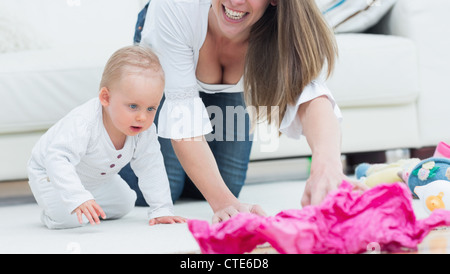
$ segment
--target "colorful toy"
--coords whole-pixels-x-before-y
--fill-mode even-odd
[[[442,180],[437,180],[422,186],[416,186],[414,189],[415,194],[419,197],[426,212],[429,214],[437,209],[441,209],[450,210],[450,181]]]
[[[409,176],[404,176],[405,181],[408,185],[412,193],[416,196],[415,191],[416,186],[422,186],[427,185],[435,181],[441,180],[445,181],[450,182],[450,159],[446,158],[433,157],[424,160],[418,163],[412,170]],[[450,192],[448,193],[449,197],[450,197]]]
[[[434,153],[433,157],[437,157],[446,158],[450,159],[450,145],[449,145],[444,142],[440,142],[437,146]]]
[[[357,166],[355,172],[357,179],[363,181],[366,185],[370,187],[374,187],[380,184],[385,183],[405,182],[402,175],[409,175],[409,173],[415,165],[421,161],[417,158],[413,158],[411,159],[402,159],[393,163],[387,164],[373,164],[363,163]]]
[[[393,163],[387,164],[373,164],[363,163],[357,166],[355,173],[356,177],[370,187],[373,187],[379,184],[386,183],[403,182],[407,184],[412,194],[417,198],[414,189],[417,186],[421,186],[426,185],[437,180],[441,180],[450,181],[450,145],[443,142],[440,142],[437,146],[433,157],[422,160],[417,158],[407,159],[402,159]]]
[[[419,198],[425,210],[428,214],[437,209],[441,209],[450,210],[450,145],[440,142],[436,148],[433,157],[422,160],[417,158],[407,159],[403,159],[390,164],[371,164],[365,163],[358,165],[355,171],[356,177],[370,187],[374,187],[380,184],[387,183],[402,182],[406,183],[413,196]]]

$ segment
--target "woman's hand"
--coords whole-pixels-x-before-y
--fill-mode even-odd
[[[350,180],[343,172],[342,165],[339,160],[334,162],[331,160],[320,159],[311,163],[311,171],[310,176],[307,181],[301,202],[302,206],[313,205],[317,205],[321,203],[329,192],[335,190],[339,187],[343,180],[345,180],[353,184],[355,190],[365,191],[369,188],[361,182]]]
[[[218,223],[224,221],[225,221],[238,214],[239,213],[251,213],[262,216],[266,216],[266,214],[262,208],[258,205],[253,205],[242,203],[240,203],[235,205],[231,205],[215,212],[214,217],[213,215],[212,223]]]
[[[161,216],[163,217],[159,217],[151,219],[150,218],[149,224],[150,226],[158,224],[167,224],[182,223],[186,223],[187,219],[183,217],[177,216]]]
[[[205,198],[210,205],[215,214],[212,221],[215,223],[227,220],[240,212],[248,212],[260,215],[266,215],[259,205],[252,205],[240,203],[236,197],[231,192],[226,185],[221,176],[213,154],[204,136],[195,140],[184,139],[176,141],[172,139],[172,144],[175,152],[181,164],[188,175]]]
[[[341,135],[340,125],[334,113],[333,107],[327,96],[320,96],[299,106],[298,115],[303,126],[303,134],[305,135],[312,152],[311,172],[306,184],[303,196],[301,202],[302,206],[320,204],[329,192],[337,189],[344,179],[354,184],[359,189],[363,190],[368,189],[363,184],[349,180],[344,174],[340,157]]]

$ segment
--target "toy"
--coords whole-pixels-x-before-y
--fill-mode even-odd
[[[412,193],[416,196],[415,191],[416,186],[423,186],[431,183],[435,181],[442,180],[449,182],[450,180],[450,159],[446,158],[435,157],[431,157],[424,160],[418,163],[412,170],[409,176],[405,175],[403,176],[409,187]],[[450,191],[449,194],[450,197]]]
[[[433,157],[449,158],[450,160],[450,145],[449,145],[444,142],[440,142],[437,146],[434,153]]]
[[[373,187],[379,184],[386,183],[403,182],[408,185],[413,196],[417,198],[417,196],[414,192],[414,188],[417,186],[422,186],[437,180],[443,180],[450,181],[450,145],[440,141],[436,148],[433,157],[422,160],[417,158],[407,159],[402,159],[393,163],[387,164],[373,164],[363,163],[357,166],[355,170],[355,174],[357,178],[365,183],[368,187]]]
[[[403,175],[409,175],[409,174],[413,167],[417,165],[421,160],[417,158],[413,158],[411,159],[402,159],[390,164],[373,164],[363,163],[357,166],[355,172],[357,179],[362,180],[366,185],[370,187],[374,187],[380,184],[384,183],[407,182],[403,179]]]
[[[443,209],[450,210],[450,181],[442,180],[437,180],[422,186],[416,186],[414,189],[415,194],[419,197],[426,212],[429,214],[437,209]]]

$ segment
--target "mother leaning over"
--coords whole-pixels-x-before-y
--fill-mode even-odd
[[[299,138],[304,134],[312,151],[311,171],[301,201],[302,205],[319,204],[329,191],[337,188],[344,178],[340,156],[340,111],[325,83],[334,66],[337,49],[332,31],[327,26],[314,0],[152,0],[149,5],[142,33],[141,45],[150,46],[158,55],[166,75],[165,100],[159,108],[158,131],[174,202],[181,196],[204,197],[215,212],[213,222],[225,220],[237,213],[246,211],[265,214],[259,206],[239,203],[237,197],[245,181],[251,146],[250,124],[246,113],[246,129],[223,127],[223,138],[208,138],[207,134],[214,130],[206,110],[221,108],[223,115],[210,115],[226,119],[227,107],[254,106],[257,112],[251,119],[253,123],[265,119],[279,127],[280,132],[292,138]],[[121,172],[122,177],[139,193],[138,187],[129,166]],[[267,112],[258,112],[260,106],[267,106]],[[271,112],[271,106],[278,106],[278,111]]]

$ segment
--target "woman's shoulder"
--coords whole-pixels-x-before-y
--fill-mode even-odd
[[[182,42],[195,48],[203,43],[202,39],[206,33],[208,21],[208,14],[211,3],[211,0],[152,0],[147,14],[148,20],[146,21],[142,35],[142,40],[150,44],[154,44],[156,39],[157,41],[160,36],[175,38],[178,42]]]
[[[164,0],[152,0],[152,2],[161,8],[166,8],[171,9],[176,8],[172,11],[180,12],[183,11],[187,11],[200,12],[204,7],[209,8],[211,4],[211,0],[174,0],[170,1]]]
[[[200,5],[209,5],[211,4],[211,0],[174,0],[171,2],[179,4],[185,3],[183,4]],[[163,1],[168,1],[166,0],[165,0]]]
[[[211,0],[176,0],[170,1],[164,0],[162,1],[172,2],[179,5],[187,5],[198,6],[211,5]]]
[[[211,4],[211,0],[174,0],[170,1],[166,0],[152,0],[154,3],[155,13],[159,18],[163,13],[170,17],[170,19],[177,19],[182,21],[187,20],[185,23],[191,22],[195,22],[202,18],[205,13],[207,14],[209,10]]]

